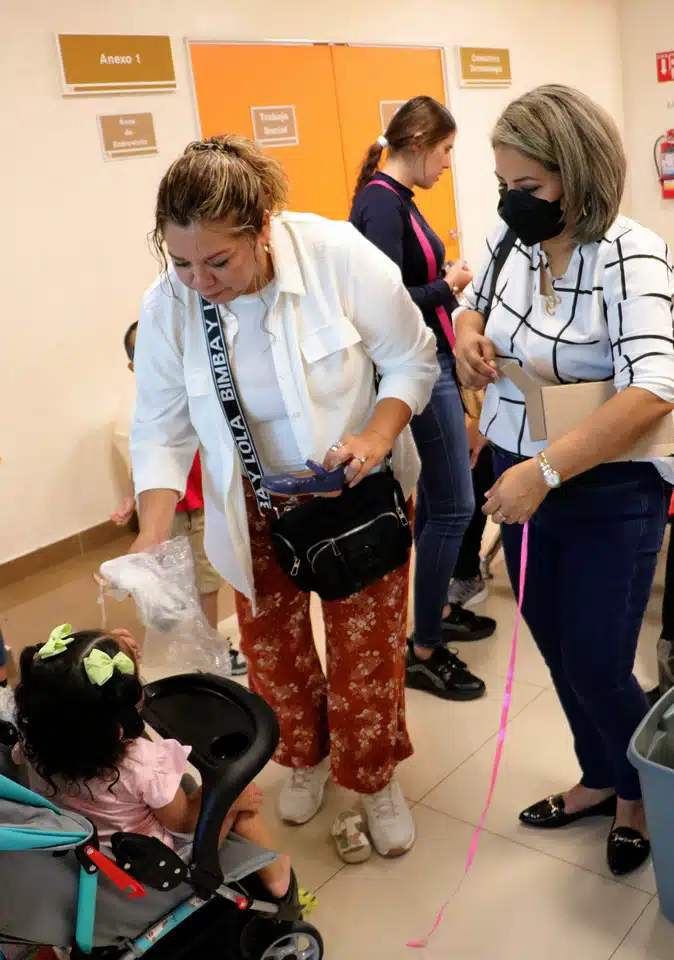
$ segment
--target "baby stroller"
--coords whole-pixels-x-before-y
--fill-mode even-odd
[[[190,759],[203,778],[203,802],[188,863],[160,841],[132,834],[115,834],[111,849],[100,850],[93,824],[77,814],[65,812],[12,779],[7,759],[17,733],[9,723],[0,723],[0,766],[4,757],[8,776],[0,775],[0,943],[70,947],[73,960],[128,960],[147,955],[149,960],[220,958],[224,960],[321,960],[324,948],[318,930],[303,921],[299,904],[274,901],[253,874],[273,860],[273,855],[233,835],[219,848],[219,834],[224,817],[237,797],[271,758],[279,739],[278,725],[271,709],[258,697],[232,681],[206,674],[186,674],[163,679],[145,686],[144,720],[161,735],[194,746]]]

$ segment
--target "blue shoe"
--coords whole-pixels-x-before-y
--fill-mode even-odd
[[[294,497],[302,495],[335,496],[341,494],[344,486],[345,465],[341,464],[331,471],[311,460],[307,460],[306,465],[309,472],[298,474],[281,474],[262,477],[261,485],[270,492],[279,496]]]

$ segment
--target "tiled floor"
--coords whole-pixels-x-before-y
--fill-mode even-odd
[[[296,830],[278,824],[274,807],[284,772],[271,764],[259,779],[268,794],[268,816],[278,833],[280,847],[292,854],[302,885],[319,890],[320,905],[312,918],[327,940],[327,960],[396,960],[416,956],[433,960],[569,960],[670,960],[674,954],[674,928],[660,915],[651,867],[619,883],[609,876],[603,855],[608,822],[582,824],[549,835],[519,828],[516,815],[524,805],[573,782],[577,773],[570,740],[544,666],[526,630],[521,641],[510,721],[500,779],[473,869],[455,896],[472,833],[484,802],[494,751],[514,613],[512,598],[499,563],[486,610],[500,622],[496,637],[461,649],[471,666],[488,681],[488,696],[474,703],[445,703],[415,691],[408,698],[409,720],[417,754],[399,770],[403,787],[413,803],[419,838],[413,851],[401,861],[385,861],[375,858],[361,867],[345,867],[335,854],[327,833],[335,815],[352,800],[336,787],[328,792],[324,809],[312,823]],[[100,622],[90,573],[109,548],[0,592],[3,630],[15,648],[44,636],[47,629],[60,621]],[[661,570],[643,632],[638,665],[639,678],[649,687],[655,679],[655,650],[662,593]],[[424,951],[412,951],[405,943],[426,934],[442,902],[450,898],[443,926]],[[122,624],[134,615],[128,606],[109,607],[110,621]],[[237,629],[230,617],[220,627],[230,634]],[[231,611],[231,598],[223,596],[224,613]],[[316,635],[322,634],[315,610]]]

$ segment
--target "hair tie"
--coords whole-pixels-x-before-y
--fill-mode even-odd
[[[232,152],[229,146],[221,142],[216,138],[209,138],[202,141],[196,141],[188,145],[185,152],[217,152],[223,154]]]
[[[389,145],[389,142],[385,135],[380,135],[377,139],[378,143],[382,149],[386,149]]]

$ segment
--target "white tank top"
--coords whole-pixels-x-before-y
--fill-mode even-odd
[[[271,338],[267,328],[267,304],[274,300],[276,293],[276,281],[272,281],[262,292],[239,296],[223,309],[224,324],[228,325],[233,322],[232,313],[239,323],[230,354],[230,362],[241,402],[265,473],[296,472],[304,468],[301,456],[284,403],[272,357]]]

